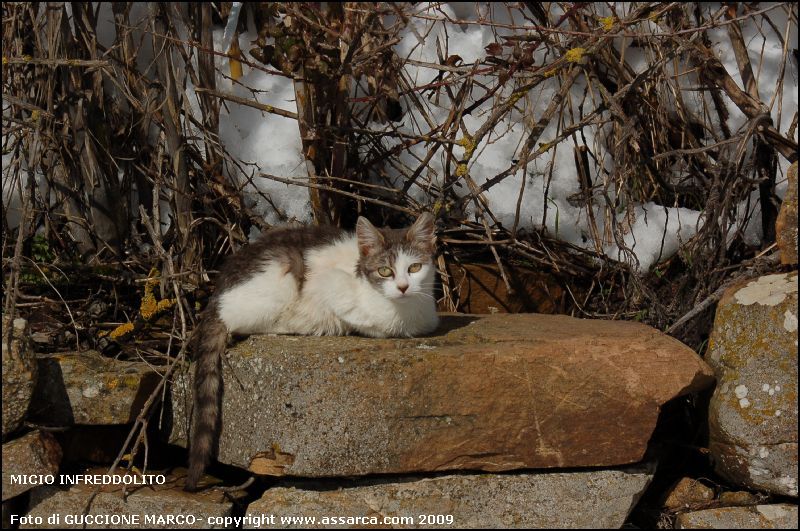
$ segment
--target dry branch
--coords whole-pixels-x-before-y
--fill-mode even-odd
[[[785,2],[756,7],[646,2],[622,6],[585,3],[539,7],[510,3],[483,6],[470,18],[451,17],[445,5],[343,3],[334,5],[261,3],[244,5],[240,32],[249,31],[236,62],[245,67],[245,77],[231,81],[229,51],[214,48],[213,29],[229,12],[214,13],[214,4],[149,4],[137,21],[133,2],[111,4],[113,43],[101,38],[97,5],[18,3],[3,4],[4,183],[22,194],[14,205],[23,221],[3,221],[4,309],[24,313],[46,309],[59,315],[61,330],[76,329],[80,347],[94,346],[96,332],[137,314],[136,285],[156,267],[164,279],[161,296],[180,300],[181,319],[189,329],[222,260],[260,230],[289,217],[279,198],[262,190],[265,178],[308,196],[314,221],[352,227],[358,214],[398,226],[423,209],[435,212],[443,235],[437,262],[443,281],[443,304],[454,310],[460,294],[446,270],[449,264],[474,260],[496,262],[505,282],[507,265],[534,267],[555,275],[573,297],[573,312],[595,317],[635,315],[690,342],[698,320],[682,320],[698,301],[707,300],[755,255],[771,243],[779,162],[797,160],[796,118],[780,107],[793,74],[789,41],[797,21],[797,7]],[[294,121],[305,162],[281,174],[238,159],[220,127],[237,105]],[[707,221],[673,258],[659,262],[651,272],[638,271],[630,239],[641,205],[694,210]],[[49,264],[81,263],[114,268],[114,274],[98,273],[103,293],[68,293],[51,277],[42,278],[31,261],[47,276]],[[779,82],[765,102],[763,55],[747,49],[750,25],[784,49]],[[249,69],[293,83],[297,107],[268,105],[246,81]],[[479,27],[490,40],[485,50],[468,59],[450,35]],[[579,212],[583,245],[559,240],[560,208]],[[485,174],[480,171],[493,143],[516,141],[510,156]],[[727,37],[737,62],[729,72],[714,50],[711,35]],[[760,215],[764,230],[760,245],[748,240],[744,224]],[[91,319],[87,307],[100,298],[114,301],[104,316]],[[155,325],[136,332],[161,337],[165,330]],[[556,197],[571,175],[575,192]],[[740,129],[729,125],[741,111],[748,122]],[[107,279],[124,273],[132,290]],[[252,97],[232,93],[236,83],[251,91]],[[48,280],[70,305],[71,319]],[[522,219],[538,204],[536,220]],[[566,152],[569,168],[556,166]],[[605,256],[611,247],[621,256]]]

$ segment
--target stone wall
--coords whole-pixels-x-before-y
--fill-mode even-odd
[[[432,336],[412,339],[390,339],[251,336],[230,347],[224,365],[223,423],[218,458],[197,494],[183,493],[188,426],[190,422],[192,373],[187,367],[175,371],[165,392],[166,405],[150,433],[151,460],[161,484],[129,487],[59,486],[61,474],[103,474],[119,450],[121,441],[161,378],[156,368],[141,363],[113,360],[93,351],[33,357],[26,340],[24,320],[4,327],[3,358],[4,399],[3,524],[28,528],[82,526],[48,521],[53,515],[82,514],[91,498],[87,527],[173,528],[230,527],[537,527],[622,527],[638,503],[654,504],[666,522],[681,528],[746,525],[766,528],[797,525],[797,506],[785,500],[797,497],[797,272],[766,275],[734,286],[721,299],[705,361],[683,344],[647,326],[632,322],[589,320],[540,314],[443,315],[441,328]],[[658,422],[665,407],[686,399],[704,406],[698,395],[712,386],[717,381],[709,412],[710,457],[719,476],[716,484],[687,477],[666,488],[653,480],[659,460],[669,464],[671,444]],[[54,475],[53,485],[19,484],[13,474]],[[232,488],[252,475],[242,489]],[[135,466],[126,475],[140,477]]]

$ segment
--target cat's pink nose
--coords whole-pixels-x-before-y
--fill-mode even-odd
[[[405,293],[408,288],[408,285],[399,285],[397,286],[401,293]]]

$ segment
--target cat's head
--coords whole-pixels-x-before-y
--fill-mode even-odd
[[[387,298],[399,301],[424,294],[430,297],[433,291],[434,276],[433,253],[435,244],[434,219],[430,213],[423,213],[408,229],[381,229],[374,227],[365,217],[358,217],[356,233],[360,255],[357,266],[357,273],[368,281]]]

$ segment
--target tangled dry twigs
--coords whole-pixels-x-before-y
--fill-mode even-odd
[[[772,240],[781,163],[796,158],[797,116],[781,116],[787,81],[797,74],[790,43],[798,22],[794,4],[724,6],[715,11],[701,4],[643,2],[621,6],[601,4],[550,4],[549,10],[513,2],[454,10],[446,4],[332,4],[323,11],[311,4],[248,3],[234,31],[249,34],[252,50],[222,49],[212,30],[228,23],[229,3],[215,11],[210,4],[45,4],[19,2],[3,4],[3,259],[5,311],[56,316],[41,348],[59,349],[68,335],[81,346],[98,343],[98,333],[135,320],[143,281],[154,267],[160,272],[159,299],[172,299],[183,326],[174,332],[167,320],[147,322],[136,342],[120,345],[129,355],[152,357],[170,340],[184,341],[205,295],[205,285],[222,258],[272,222],[292,218],[277,193],[265,192],[264,182],[289,187],[309,202],[307,221],[351,226],[360,213],[391,224],[425,208],[440,219],[444,306],[455,310],[461,306],[459,289],[446,273],[445,263],[474,260],[496,262],[507,286],[506,266],[513,263],[549,272],[571,293],[571,310],[581,316],[641,319],[699,347],[707,322],[676,322],[704,302]],[[302,164],[283,175],[235,157],[221,125],[235,105],[296,122]],[[634,229],[646,216],[669,215],[682,208],[703,218],[670,258],[642,271]],[[291,84],[297,109],[260,102],[261,93],[241,82],[242,66]],[[779,43],[779,76],[771,94],[762,94],[768,43]],[[726,35],[737,62],[732,72],[711,42]],[[479,53],[469,57],[454,36],[480,35]],[[762,228],[756,243],[748,226],[755,215]],[[62,309],[46,300],[55,290]],[[35,280],[30,260],[43,270]],[[660,247],[669,246],[666,228]]]

